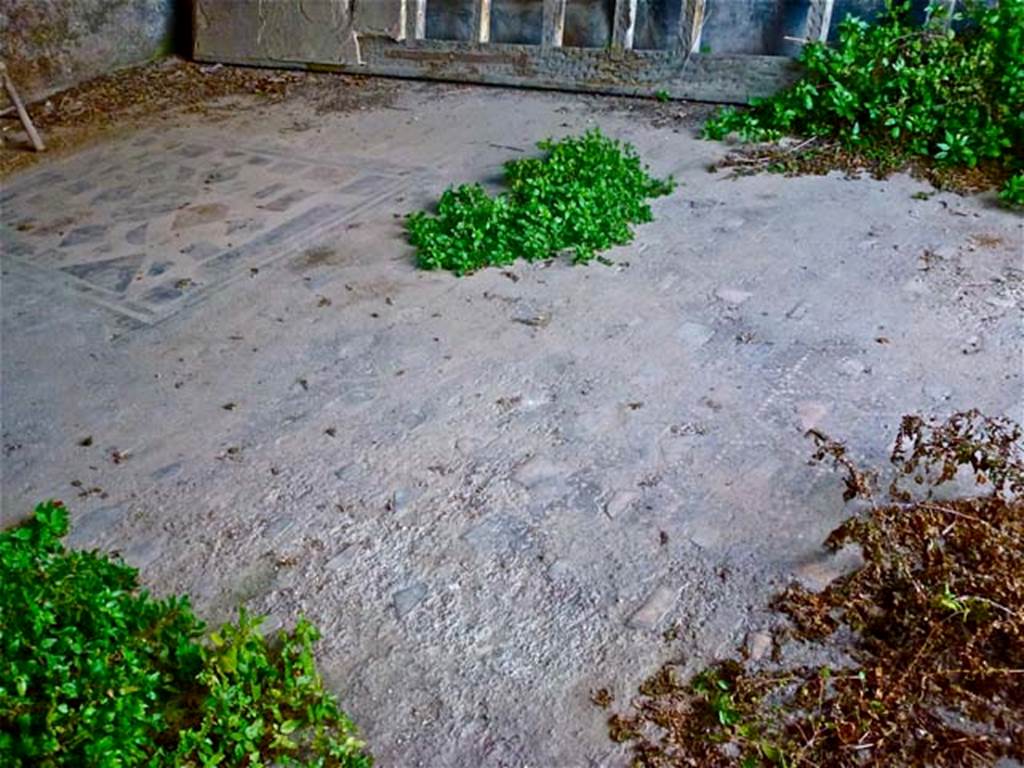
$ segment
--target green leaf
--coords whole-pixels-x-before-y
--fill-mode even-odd
[[[354,727],[322,685],[311,651],[317,630],[301,619],[292,633],[283,632],[279,644],[269,645],[258,630],[262,619],[240,611],[238,623],[223,625],[205,644],[200,641],[204,627],[192,613],[187,598],[156,600],[139,587],[137,571],[100,553],[67,551],[59,540],[67,531],[68,511],[56,501],[40,505],[24,525],[0,532],[0,753],[0,766],[44,765],[53,768],[189,765],[285,764],[294,754],[308,755],[313,764],[360,768],[373,765]],[[296,660],[303,674],[294,676]]]

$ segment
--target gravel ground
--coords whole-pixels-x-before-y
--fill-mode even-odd
[[[756,176],[734,180],[707,171],[727,150],[692,135],[703,108],[523,91],[319,77],[314,87],[287,77],[269,98],[227,87],[180,108],[143,112],[10,176],[2,190],[3,519],[13,523],[44,497],[61,497],[72,507],[73,544],[119,551],[156,593],[189,592],[202,616],[225,620],[239,603],[270,615],[271,627],[307,614],[322,629],[321,666],[385,766],[624,766],[590,692],[606,686],[620,701],[666,659],[700,666],[758,631],[766,598],[791,579],[825,580],[840,567],[818,545],[841,516],[836,479],[807,465],[810,426],[846,439],[860,459],[883,461],[900,415],[914,410],[940,415],[971,406],[1021,419],[1021,310],[1024,240],[1021,218],[998,208],[991,195],[912,197],[928,187],[912,179]],[[428,205],[450,182],[498,180],[502,161],[531,151],[535,141],[595,126],[635,144],[657,174],[676,174],[681,188],[654,204],[655,219],[604,265],[523,264],[460,278],[415,269],[400,217]],[[189,82],[208,76],[191,65],[172,64]]]

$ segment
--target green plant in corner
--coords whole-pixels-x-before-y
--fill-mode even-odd
[[[317,766],[323,768],[369,768],[372,764],[351,723],[324,688],[311,656],[316,631],[302,619],[295,628],[270,641],[258,632],[259,620],[242,612],[237,625],[228,624],[202,644],[203,627],[183,596],[156,600],[140,589],[136,570],[99,553],[66,550],[60,540],[68,531],[68,511],[57,502],[46,502],[23,525],[0,532],[0,765],[21,768],[30,766],[120,768],[124,766]]]
[[[950,176],[953,169],[979,169],[970,185],[1002,185],[1001,199],[1008,204],[1021,204],[1024,167],[1024,0],[1000,0],[996,3],[968,2],[948,27],[941,8],[934,6],[925,25],[911,20],[911,3],[906,0],[887,0],[887,10],[873,25],[852,16],[840,22],[837,45],[807,44],[799,55],[805,74],[796,84],[775,96],[754,100],[749,110],[723,109],[705,124],[704,136],[719,140],[733,133],[750,142],[774,141],[786,135],[805,137],[801,153],[765,159],[765,166],[785,171],[825,169],[836,161],[838,148],[881,173],[929,160],[936,168],[935,181]]]

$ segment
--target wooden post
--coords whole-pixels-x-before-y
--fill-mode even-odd
[[[45,147],[20,98],[9,76],[4,62],[0,62],[0,77],[3,81],[3,85],[14,107],[35,151],[40,152],[44,151]]]
[[[407,40],[421,40],[426,38],[426,0],[405,0],[405,35]]]
[[[957,0],[945,0],[946,12],[945,18],[943,20],[944,29],[948,30],[950,27],[952,22],[952,18],[956,10]]]
[[[683,11],[680,15],[680,22],[681,26],[680,35],[684,55],[700,52],[701,36],[704,24],[706,8],[706,0],[684,0]]]
[[[487,43],[490,39],[490,22],[491,0],[476,0],[476,4],[474,8],[474,13],[473,28],[475,32],[475,38],[478,43]]]
[[[830,31],[834,0],[811,0],[808,12],[805,36],[806,42],[826,42]]]
[[[563,46],[566,5],[566,0],[544,0],[543,11],[542,48],[556,48]]]
[[[629,50],[633,49],[637,14],[637,0],[616,0],[612,39],[612,47],[624,50]]]

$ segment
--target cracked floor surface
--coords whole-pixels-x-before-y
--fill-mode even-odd
[[[942,414],[972,406],[1021,419],[1022,220],[985,197],[912,196],[926,187],[910,179],[727,177],[705,170],[726,148],[694,138],[689,118],[650,120],[626,101],[560,94],[405,83],[385,102],[343,114],[320,113],[300,96],[267,105],[226,102],[199,115],[155,119],[7,180],[2,191],[3,522],[15,522],[42,498],[63,498],[72,508],[73,545],[119,551],[155,593],[188,592],[201,615],[216,623],[243,603],[279,627],[305,613],[324,631],[318,654],[327,678],[385,766],[616,766],[628,759],[605,735],[605,713],[590,702],[591,690],[607,686],[620,703],[646,674],[670,658],[702,665],[755,630],[767,597],[792,578],[819,579],[837,569],[818,544],[842,515],[838,480],[807,464],[809,426],[847,440],[856,456],[880,462],[902,413]],[[449,183],[499,180],[502,161],[531,152],[534,141],[594,127],[635,143],[655,172],[682,181],[631,245],[610,251],[612,266],[573,267],[563,259],[463,277],[417,271],[402,232],[402,215],[429,205]]]

